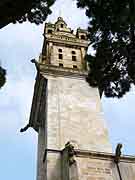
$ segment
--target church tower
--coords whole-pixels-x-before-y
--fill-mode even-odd
[[[87,65],[85,58],[88,46],[87,31],[80,28],[77,29],[76,34],[69,28],[63,18],[59,17],[55,24],[49,23],[45,23],[44,36],[44,41],[41,55],[36,65],[38,71],[35,85],[34,94],[31,112],[29,125],[33,127],[38,133],[38,147],[37,180],[59,180],[80,179],[77,174],[80,169],[74,170],[70,169],[68,166],[72,165],[76,161],[73,157],[75,148],[77,152],[82,151],[111,152],[111,146],[108,138],[108,134],[103,117],[98,89],[90,87],[86,81],[87,71]],[[67,156],[69,159],[69,165],[67,162]]]

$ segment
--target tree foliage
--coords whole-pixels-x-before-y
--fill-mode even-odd
[[[90,44],[96,52],[94,56],[90,54],[86,57],[89,63],[90,71],[87,80],[91,86],[96,86],[99,88],[101,95],[104,90],[104,94],[108,97],[118,97],[118,98],[122,97],[125,93],[129,91],[132,83],[135,84],[135,0],[77,0],[77,6],[81,8],[86,8],[86,15],[89,19],[89,26],[88,28]]]
[[[5,83],[6,81],[6,70],[4,69],[0,66],[0,90],[1,88]]]
[[[8,24],[12,22],[14,23],[18,22],[21,23],[27,20],[31,22],[32,23],[39,24],[43,23],[46,19],[48,14],[52,13],[50,8],[53,4],[56,1],[54,0],[26,0],[28,1],[22,0],[2,0],[2,1],[0,4],[0,28],[1,28]]]
[[[31,22],[31,23],[40,24],[44,22],[49,14],[51,13],[51,11],[50,7],[52,6],[55,1],[56,0],[26,0],[28,1],[22,0],[2,0],[0,3],[0,28],[1,28],[12,22],[12,23],[16,23],[17,22],[21,23],[27,20]],[[0,66],[0,88],[5,84],[6,80],[6,70],[4,69]]]

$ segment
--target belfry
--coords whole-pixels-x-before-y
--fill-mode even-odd
[[[37,69],[37,74],[31,111],[29,125],[35,129],[38,133],[37,180],[113,180],[113,170],[111,166],[112,163],[113,155],[109,154],[112,150],[111,145],[109,141],[107,129],[104,121],[100,103],[100,99],[98,89],[90,87],[86,81],[87,71],[87,65],[85,58],[88,46],[87,31],[80,28],[77,29],[75,34],[68,26],[61,16],[57,20],[54,24],[50,23],[45,23],[44,36],[44,41],[42,51],[38,62],[35,62]]]

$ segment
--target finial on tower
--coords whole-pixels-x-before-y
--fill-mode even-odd
[[[57,18],[61,18],[64,19],[62,18],[63,14],[62,12],[64,8],[63,5],[64,2],[63,2],[59,10],[59,17]]]
[[[62,10],[60,8],[59,13],[59,17],[62,17]]]

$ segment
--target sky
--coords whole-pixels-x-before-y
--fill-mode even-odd
[[[39,54],[40,54],[43,42],[43,35],[44,24],[39,26],[27,22],[22,24],[11,24],[0,30],[0,61],[2,65],[7,71],[7,81],[4,87],[0,91],[0,162],[0,167],[1,171],[0,175],[0,179],[6,180],[10,179],[15,180],[36,180],[36,166],[37,144],[37,133],[32,129],[27,130],[25,133],[20,133],[20,128],[24,127],[28,123],[29,119],[33,93],[33,89],[35,81],[36,71],[34,65],[29,61],[33,58],[38,58]],[[131,91],[121,99],[110,99],[103,97],[102,100],[102,105],[106,122],[107,123],[110,139],[113,146],[113,152],[117,143],[121,142],[124,145],[123,150],[124,154],[134,155],[135,153],[134,145],[135,123],[135,113],[134,109],[135,95],[135,88],[133,86]],[[58,16],[62,16],[70,28],[75,29],[79,27],[83,28],[87,28],[88,20],[83,10],[76,9],[75,1],[71,0],[57,0],[55,4],[52,8],[53,12],[47,19],[46,22],[55,22]]]

